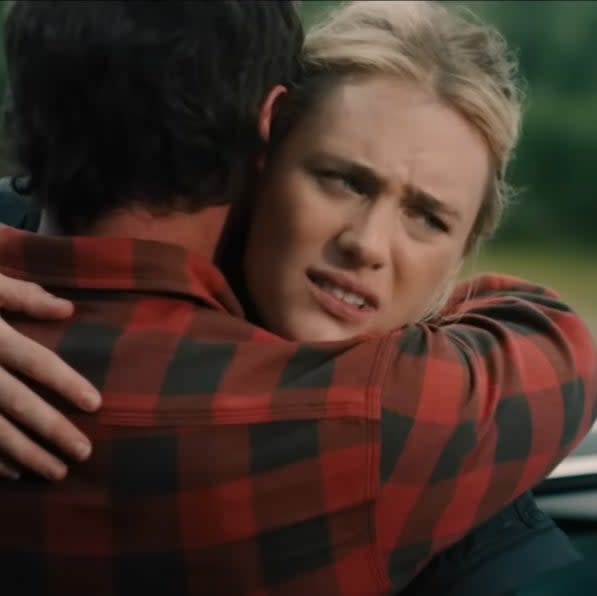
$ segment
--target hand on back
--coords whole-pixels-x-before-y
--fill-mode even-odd
[[[66,463],[36,443],[27,433],[35,434],[56,447],[68,459],[82,460],[87,458],[92,450],[87,438],[65,417],[18,379],[19,375],[48,388],[83,410],[93,411],[99,407],[101,399],[96,389],[51,351],[14,330],[0,317],[0,475],[11,478],[18,478],[21,468],[29,469],[51,480],[61,480],[67,473]],[[70,317],[73,311],[73,303],[55,297],[37,285],[0,275],[0,310],[19,312],[40,319],[64,319]]]

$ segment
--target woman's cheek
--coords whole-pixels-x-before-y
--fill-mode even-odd
[[[303,252],[312,248],[312,242],[319,235],[319,230],[330,218],[331,213],[327,213],[322,209],[323,202],[309,183],[302,177],[298,176],[291,180],[292,184],[284,189],[285,193],[280,193],[280,199],[277,233],[284,236],[285,241],[294,252]]]

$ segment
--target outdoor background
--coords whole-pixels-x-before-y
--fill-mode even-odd
[[[499,233],[482,251],[480,256],[467,267],[467,274],[491,269],[516,274],[554,287],[574,306],[590,320],[593,330],[597,332],[597,146],[597,1],[532,1],[479,0],[471,2],[444,2],[466,7],[487,22],[495,25],[518,56],[528,98],[521,141],[510,173],[510,180],[518,191],[515,202],[510,208]],[[340,2],[307,0],[300,6],[307,26],[314,23]]]
[[[595,192],[597,173],[597,17],[597,1],[480,1],[448,3],[466,6],[486,21],[497,26],[519,57],[521,72],[526,80],[528,100],[521,141],[511,172],[510,180],[518,190],[516,201],[510,208],[500,232],[467,267],[467,274],[489,270],[508,272],[554,287],[591,322],[592,327],[597,333],[597,197]],[[307,27],[315,22],[339,2],[307,0],[300,4]],[[0,97],[4,96],[6,81],[3,54],[0,52]],[[0,163],[0,175],[12,172],[12,166],[5,161]],[[0,11],[4,11],[10,3],[0,0]],[[0,133],[0,155],[3,155],[3,138]]]

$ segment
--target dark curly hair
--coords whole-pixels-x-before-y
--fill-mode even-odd
[[[289,84],[298,70],[304,32],[293,1],[218,0],[214,1],[15,1],[6,21],[5,43],[11,98],[7,112],[8,136],[13,138],[15,156],[28,177],[28,188],[50,211],[65,233],[80,232],[106,214],[134,202],[159,211],[178,209],[191,211],[228,199],[231,181],[247,167],[248,159],[258,150],[257,117],[261,99],[276,83]]]

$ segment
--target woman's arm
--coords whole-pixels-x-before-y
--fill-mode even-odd
[[[86,380],[50,351],[17,332],[0,318],[0,476],[18,478],[18,467],[23,466],[51,479],[60,479],[67,473],[65,464],[31,439],[20,428],[33,432],[75,459],[85,459],[91,451],[90,442],[64,416],[50,406],[15,376],[15,372],[50,389],[82,409],[92,411],[99,407],[101,399],[96,389]],[[62,319],[71,316],[73,307],[70,302],[56,298],[35,284],[16,280],[0,275],[0,309],[22,312],[33,317],[44,319]]]
[[[49,406],[14,375],[13,371],[52,389],[83,409],[92,410],[99,406],[99,396],[92,386],[51,352],[15,331],[0,318],[0,469],[0,476],[18,478],[19,466],[31,469],[49,478],[60,479],[67,473],[63,462],[38,445],[16,426],[15,422],[60,448],[66,454],[79,459],[90,447],[89,442],[66,418]],[[0,308],[20,312],[42,319],[61,319],[71,315],[73,306],[69,302],[55,298],[37,285],[11,279],[0,275]],[[28,196],[16,192],[12,178],[1,178],[0,183],[0,222],[9,226],[36,232],[40,221],[41,211]]]

